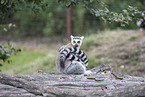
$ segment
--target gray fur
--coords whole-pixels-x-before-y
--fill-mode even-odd
[[[84,74],[86,70],[83,65],[79,62],[72,62],[66,70],[66,73],[69,74]]]

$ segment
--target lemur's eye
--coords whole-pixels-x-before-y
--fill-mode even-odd
[[[73,43],[76,43],[74,40]]]
[[[76,42],[79,43],[80,43],[80,41]]]

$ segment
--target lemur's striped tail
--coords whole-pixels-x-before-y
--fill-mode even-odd
[[[60,59],[60,67],[64,69],[65,67],[65,57],[61,56]]]

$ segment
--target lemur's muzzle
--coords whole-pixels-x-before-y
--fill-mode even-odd
[[[75,47],[78,47],[80,45],[76,44],[75,43]]]

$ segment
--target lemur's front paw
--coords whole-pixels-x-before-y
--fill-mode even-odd
[[[89,74],[93,73],[89,70],[85,71],[85,74]]]

